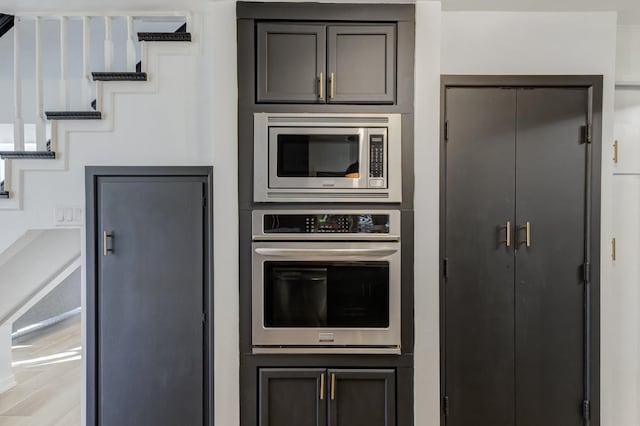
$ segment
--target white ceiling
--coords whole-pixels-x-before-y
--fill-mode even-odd
[[[458,11],[464,10],[471,11],[618,11],[620,24],[640,24],[640,0],[442,0],[443,10]],[[13,13],[17,11],[26,12],[60,12],[117,10],[118,11],[163,11],[193,9],[210,2],[229,1],[231,0],[49,0],[45,2],[41,0],[0,0],[0,12]],[[378,3],[412,2],[416,0],[319,0],[321,1],[342,3],[367,2]]]
[[[442,6],[444,10],[457,11],[461,11],[465,10],[472,11],[618,11],[618,20],[620,24],[640,24],[640,0],[442,0]]]

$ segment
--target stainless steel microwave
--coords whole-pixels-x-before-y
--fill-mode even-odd
[[[401,137],[401,114],[256,113],[254,117],[254,202],[379,202],[398,203],[402,201]]]

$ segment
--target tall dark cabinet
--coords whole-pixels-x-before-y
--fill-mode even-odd
[[[413,390],[413,93],[415,6],[410,4],[274,3],[237,2],[238,55],[238,130],[240,238],[240,426],[410,426],[414,425]],[[252,212],[258,210],[306,210],[395,210],[400,212],[401,232],[401,314],[401,354],[338,350],[320,351],[313,347],[294,353],[264,353],[252,351]],[[358,114],[380,113],[401,115],[402,203],[348,202],[256,202],[253,197],[254,117],[255,113],[317,113],[339,118],[341,113]]]
[[[210,192],[211,188],[211,168],[201,167],[170,168],[142,167],[90,167],[86,169],[87,209],[87,424],[106,426],[145,425],[213,425],[212,360],[213,327],[210,323],[212,304],[211,256],[212,252]]]
[[[600,124],[601,78],[571,78],[513,79],[497,86],[498,79],[444,78],[444,115],[442,189],[443,202],[441,247],[443,266],[441,287],[443,424],[457,426],[575,426],[599,423],[598,311],[599,299],[599,140],[594,137]]]

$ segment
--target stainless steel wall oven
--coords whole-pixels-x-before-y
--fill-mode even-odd
[[[293,211],[253,211],[252,276],[252,345],[254,353],[400,353],[400,310],[401,306],[400,245],[400,211]]]

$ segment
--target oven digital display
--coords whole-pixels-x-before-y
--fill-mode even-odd
[[[389,234],[390,218],[387,214],[302,214],[275,214],[271,215],[265,214],[263,221],[263,226],[264,232],[268,234],[281,233],[290,233],[294,234],[309,233],[342,233],[365,234]]]

